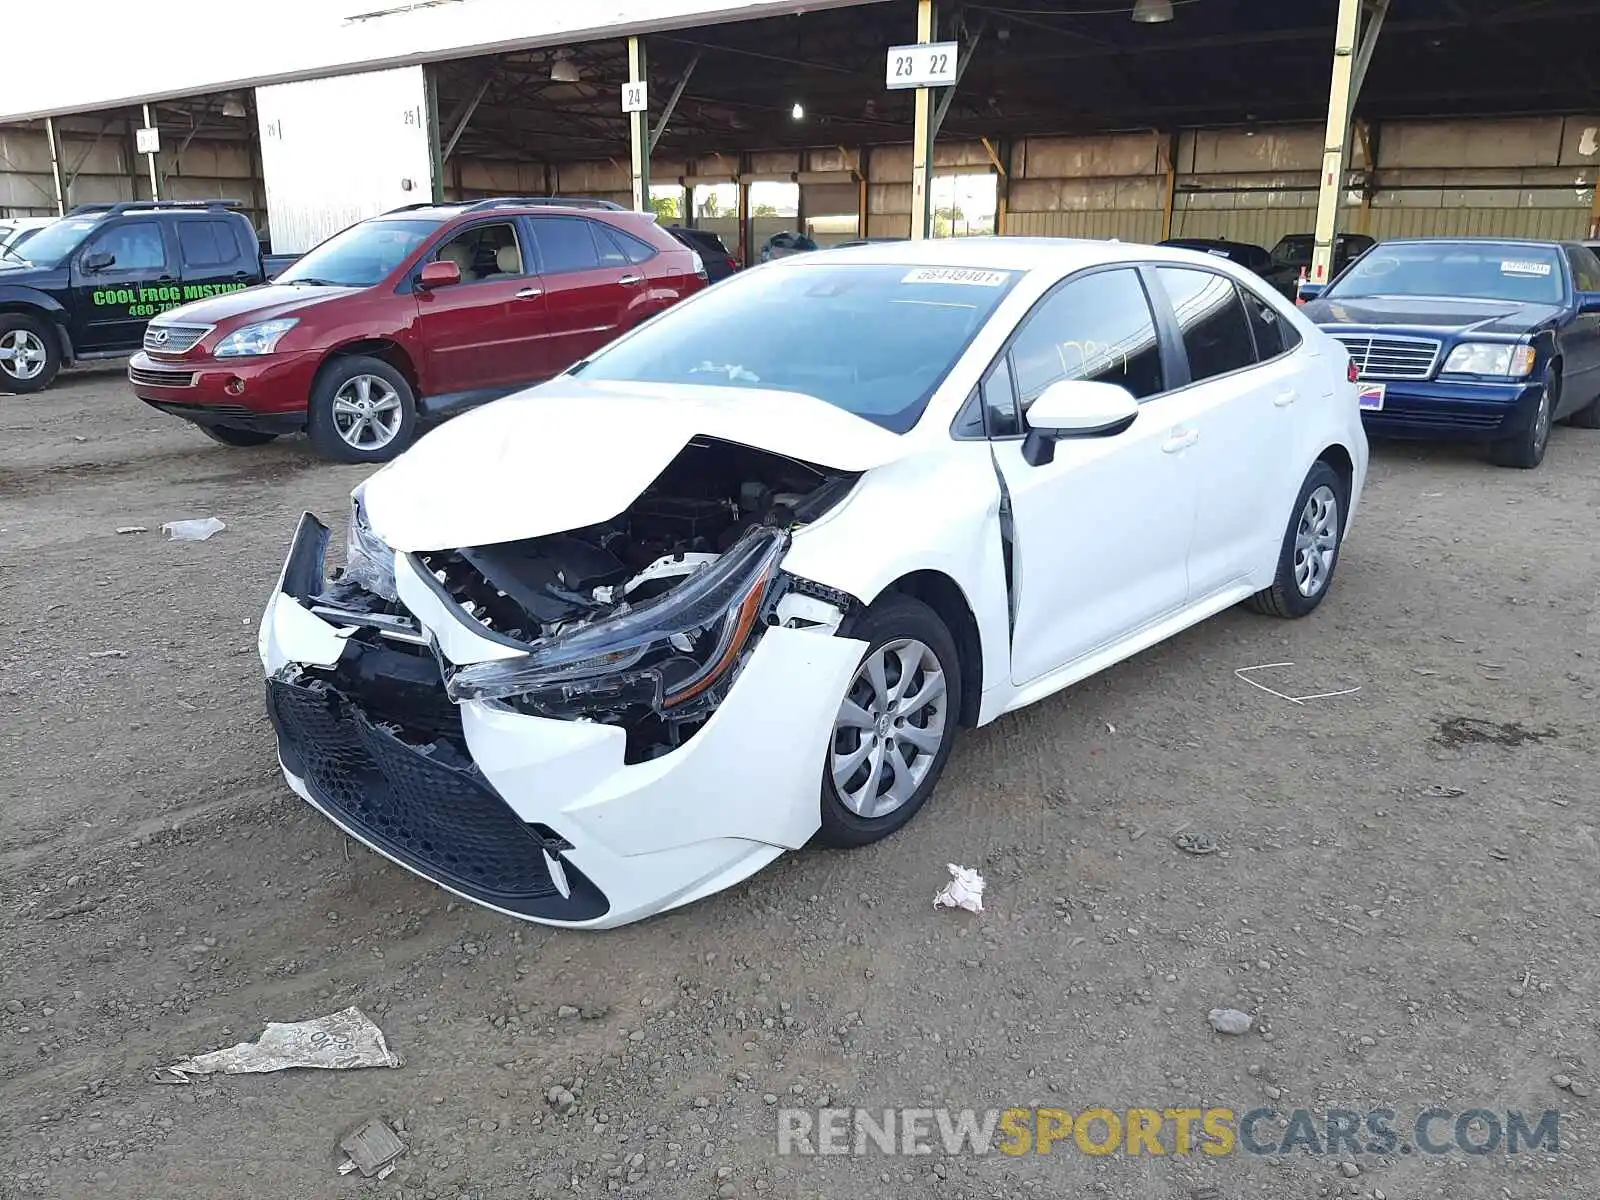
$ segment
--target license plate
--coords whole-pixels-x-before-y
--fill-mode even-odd
[[[1375,384],[1360,384],[1358,394],[1358,407],[1364,411],[1379,411],[1383,409],[1386,390],[1386,385],[1381,383]]]

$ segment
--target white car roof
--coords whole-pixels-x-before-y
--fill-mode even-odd
[[[943,266],[1043,272],[1057,276],[1089,266],[1126,261],[1167,261],[1192,264],[1202,260],[1209,266],[1226,268],[1225,260],[1198,251],[1133,242],[1047,237],[977,236],[971,237],[871,243],[791,256],[777,261],[796,268],[818,260],[818,254],[826,255],[826,260],[923,266]]]

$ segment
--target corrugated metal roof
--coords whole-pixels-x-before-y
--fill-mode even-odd
[[[878,3],[882,0],[592,0],[583,4],[559,4],[549,0],[448,0],[424,4],[403,0],[277,0],[243,25],[202,6],[109,5],[97,0],[59,0],[49,8],[52,27],[82,29],[85,35],[72,38],[68,63],[56,55],[11,55],[0,75],[0,121],[30,119],[247,87],[545,46],[552,46],[812,10]]]

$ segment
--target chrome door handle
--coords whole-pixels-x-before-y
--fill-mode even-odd
[[[514,294],[514,298],[521,299],[537,298],[543,294],[543,290],[536,287],[528,287],[520,290]]]
[[[1174,429],[1161,447],[1163,452],[1168,454],[1177,453],[1193,445],[1198,441],[1199,435],[1198,431],[1194,430]]]
[[[643,282],[643,276],[636,274],[628,274],[621,277],[618,282],[624,285],[635,285]]]
[[[1286,388],[1277,393],[1274,397],[1273,402],[1276,407],[1286,407],[1294,403],[1298,397],[1297,391],[1293,388]]]

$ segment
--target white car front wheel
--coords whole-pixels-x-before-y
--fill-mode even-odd
[[[954,639],[933,609],[908,595],[890,594],[873,605],[849,632],[869,645],[842,701],[830,741],[822,781],[821,841],[832,846],[864,845],[889,835],[911,819],[933,790],[949,756],[959,722],[962,676]]]

